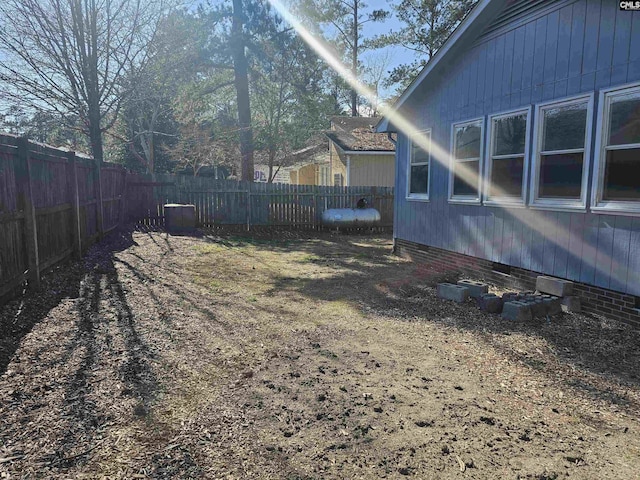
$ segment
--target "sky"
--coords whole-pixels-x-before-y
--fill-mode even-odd
[[[367,11],[382,9],[390,11],[392,15],[388,19],[383,22],[369,22],[364,29],[364,36],[369,37],[383,33],[387,33],[392,30],[397,31],[402,27],[402,23],[397,19],[389,2],[382,0],[367,0]],[[370,57],[383,56],[388,52],[389,56],[389,62],[388,71],[401,64],[410,62],[414,60],[413,52],[403,47],[387,47],[387,48],[366,53],[363,56],[363,61],[367,61]],[[381,97],[389,96],[394,93],[394,88],[388,89],[381,92]]]
[[[402,22],[397,19],[392,8],[393,2],[381,0],[365,0],[366,7],[363,12],[367,13],[376,10],[386,10],[391,13],[390,17],[381,22],[369,22],[364,25],[362,33],[362,38],[371,38],[377,35],[399,30],[402,26]],[[403,47],[397,46],[365,52],[360,55],[360,60],[366,65],[372,62],[380,61],[387,64],[386,71],[389,72],[395,67],[401,64],[410,62],[414,60],[414,52]],[[391,96],[395,93],[396,87],[383,89],[379,94],[382,98]],[[328,39],[331,35],[331,31],[327,28],[326,33]],[[287,3],[296,0],[283,0]]]

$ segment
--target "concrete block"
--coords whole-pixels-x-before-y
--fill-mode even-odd
[[[552,277],[544,276],[538,276],[536,282],[536,290],[540,292],[549,294],[560,297],[569,296],[573,294],[573,282]]]
[[[546,308],[546,314],[551,316],[561,313],[561,302],[559,298],[555,296],[547,295],[542,295],[542,301]]]
[[[446,299],[455,301],[459,303],[465,302],[469,297],[469,288],[449,283],[442,283],[437,285],[437,291],[438,297]]]
[[[170,204],[165,204],[164,206],[165,226],[167,231],[173,233],[191,232],[196,229],[196,213],[194,205]]]
[[[504,302],[502,313],[501,315],[503,319],[518,321],[530,321],[532,318],[532,314],[530,305],[526,303],[517,301]]]
[[[539,298],[526,302],[530,305],[531,311],[533,317],[544,317],[547,313],[547,309],[541,298]]]
[[[581,302],[579,297],[575,296],[567,296],[561,299],[561,307],[562,311],[567,312],[581,312]]]
[[[512,301],[516,301],[520,299],[520,295],[516,292],[507,292],[502,295],[503,302],[507,302]]]
[[[474,298],[478,298],[482,295],[488,293],[488,285],[483,283],[471,280],[461,280],[456,283],[460,286],[466,287],[469,289],[469,293],[470,297]]]
[[[503,302],[502,298],[495,295],[487,293],[482,295],[477,299],[478,305],[480,309],[489,313],[501,313],[503,306]]]

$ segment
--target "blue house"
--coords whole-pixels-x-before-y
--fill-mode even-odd
[[[397,132],[394,243],[400,253],[447,268],[513,284],[531,289],[540,273],[574,281],[584,309],[640,325],[640,13],[623,9],[625,3],[611,0],[481,0],[397,101],[393,111],[377,125],[378,132]]]

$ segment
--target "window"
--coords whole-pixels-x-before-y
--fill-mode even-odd
[[[526,109],[502,114],[489,116],[489,151],[486,172],[487,185],[485,189],[485,198],[488,203],[503,203],[515,205],[524,205],[524,187],[526,183],[527,169],[528,138],[530,110]]]
[[[604,210],[634,213],[640,213],[640,86],[603,90],[600,99],[600,108],[597,131],[602,133],[598,141],[598,154],[596,158],[592,207],[593,211]]]
[[[343,176],[341,173],[338,173],[334,174],[334,186],[338,187],[342,187],[343,185]]]
[[[547,208],[586,208],[586,193],[589,170],[588,166],[592,104],[592,95],[564,100],[560,102],[548,102],[537,107],[535,139],[531,185],[531,204]]]
[[[428,200],[429,196],[430,151],[431,149],[431,131],[427,130],[418,134],[417,136],[409,140],[409,154],[408,177],[408,191],[407,198],[413,198],[417,199]]]
[[[325,186],[330,185],[330,166],[328,165],[321,165],[320,168],[320,174],[319,185]]]
[[[481,161],[483,141],[483,118],[471,121],[452,125],[452,154],[450,167],[449,196],[451,202],[480,203],[481,167]]]

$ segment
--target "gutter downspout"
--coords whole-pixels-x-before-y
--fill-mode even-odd
[[[349,155],[346,156],[347,161],[346,168],[346,185],[344,186],[350,186],[350,174],[351,160],[351,156]]]
[[[394,226],[392,250],[391,251],[392,255],[396,255],[398,252],[395,234],[395,217],[394,220]],[[392,136],[392,132],[387,132],[387,137],[389,141],[397,147],[397,142]],[[394,204],[394,218],[396,214],[396,209]],[[395,152],[394,155],[395,157]],[[395,199],[394,202],[395,204]]]

